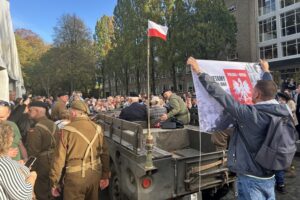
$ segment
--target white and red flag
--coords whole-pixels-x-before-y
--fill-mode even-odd
[[[148,21],[148,36],[151,37],[158,37],[164,40],[168,39],[166,38],[167,34],[168,28],[167,26],[164,26],[157,24],[156,23],[149,20]]]

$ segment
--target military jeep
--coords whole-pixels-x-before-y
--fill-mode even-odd
[[[154,140],[154,146],[152,154],[154,168],[150,169],[145,168],[146,156],[146,151],[145,146],[147,131],[141,123],[122,120],[108,114],[98,114],[94,120],[103,127],[110,154],[111,177],[109,189],[109,195],[111,200],[154,200],[177,199],[202,199],[202,192],[213,194],[218,192],[222,187],[227,187],[235,181],[235,177],[229,173],[226,166],[227,160],[227,151],[215,151],[215,147],[210,141],[210,134],[202,132],[200,137],[199,127],[188,125],[181,129],[168,129],[152,128],[151,130]]]

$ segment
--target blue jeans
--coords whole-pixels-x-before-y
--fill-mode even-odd
[[[238,199],[239,200],[275,200],[275,190],[274,192],[275,181],[274,177],[269,179],[259,179],[243,175],[239,175],[237,178]]]
[[[276,171],[275,174],[276,185],[284,185],[284,183],[285,171],[283,170],[279,170],[281,171]]]

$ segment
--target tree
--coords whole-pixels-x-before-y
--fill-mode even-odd
[[[106,60],[108,59],[108,55],[110,51],[113,47],[114,33],[114,29],[113,18],[104,15],[101,19],[97,21],[95,29],[95,33],[94,38],[96,44],[97,56],[97,70],[100,78],[102,82],[102,86],[103,90],[102,96],[104,96],[104,92],[106,76],[108,76],[107,79],[109,81],[109,85],[111,85],[111,78],[109,78],[113,76],[112,70],[110,70],[111,66],[106,66]],[[111,94],[111,90],[110,88],[110,92]]]
[[[15,31],[15,35],[18,49],[18,53],[20,61],[21,66],[26,67],[26,66],[30,66],[34,64],[50,47],[49,45],[45,44],[43,40],[35,33],[30,30],[24,29],[16,29]]]
[[[49,50],[50,46],[50,45],[46,44],[38,35],[30,30],[26,29],[16,29],[15,31],[15,35],[18,52],[19,57],[22,68],[23,75],[26,89],[27,88],[31,88],[31,87],[35,81],[36,77],[35,74],[31,73],[33,70],[34,66],[38,63],[39,63],[39,59]]]
[[[67,14],[62,16],[58,21],[57,25],[54,28],[54,45],[60,53],[56,60],[57,70],[63,69],[61,72],[62,78],[65,82],[64,89],[68,88],[70,92],[76,89],[84,89],[87,93],[89,88],[93,87],[95,82],[95,77],[93,76],[95,73],[95,65],[96,59],[95,50],[91,38],[91,33],[86,27],[84,23],[80,18],[75,15],[71,15]]]
[[[122,85],[128,95],[128,89],[129,79],[134,73],[136,78],[136,88],[140,93],[141,83],[141,75],[146,73],[146,66],[147,24],[148,19],[163,25],[167,25],[169,29],[167,41],[165,42],[159,39],[151,38],[151,57],[150,61],[151,75],[151,89],[153,93],[155,92],[156,74],[167,72],[172,74],[173,88],[176,92],[178,80],[181,76],[176,73],[177,69],[183,71],[187,58],[192,55],[198,58],[207,59],[224,59],[234,51],[236,42],[235,38],[236,28],[235,18],[230,14],[223,1],[217,0],[151,0],[147,1],[139,0],[119,0],[114,11],[114,33],[113,48],[107,56],[112,58],[106,59],[107,65],[115,67],[110,68],[114,75],[114,78],[122,81]]]
[[[236,41],[235,34],[237,31],[236,22],[234,16],[230,14],[226,6],[225,5],[224,1],[214,0],[199,0],[195,2],[195,12],[192,16],[192,22],[196,25],[192,27],[192,29],[187,36],[189,37],[196,38],[191,45],[192,53],[196,56],[200,58],[209,59],[226,59],[227,55],[231,55],[236,46]]]

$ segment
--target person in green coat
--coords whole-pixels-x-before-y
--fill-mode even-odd
[[[170,110],[169,110],[167,114],[163,114],[160,119],[163,121],[167,120],[173,117],[174,117],[182,122],[186,125],[189,124],[190,120],[190,114],[186,105],[182,98],[177,95],[174,93],[169,89],[168,90],[164,90],[164,91],[162,94],[165,99],[169,101]]]
[[[20,161],[22,158],[24,162],[27,160],[28,156],[27,157],[27,152],[23,144],[21,139],[22,139],[19,129],[15,123],[7,120],[11,112],[10,107],[8,102],[1,100],[0,101],[0,121],[4,121],[6,123],[11,126],[14,134],[14,139],[11,147],[8,153],[8,154],[13,160]]]

